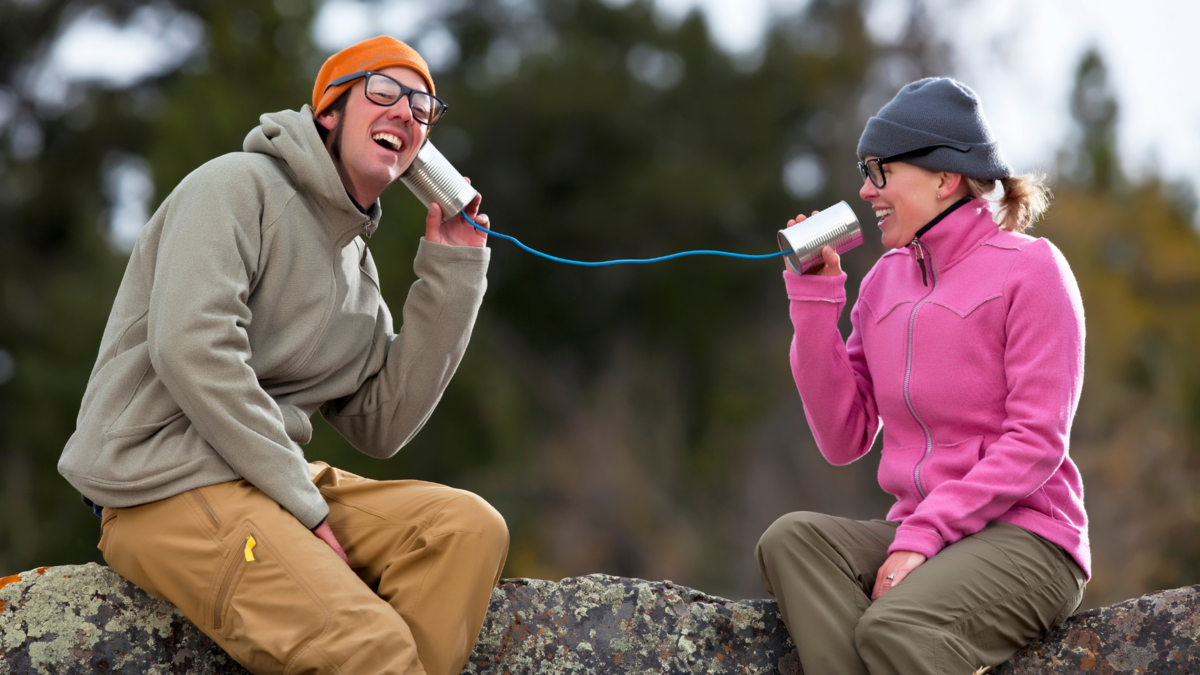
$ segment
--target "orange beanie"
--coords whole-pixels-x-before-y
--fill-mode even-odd
[[[378,71],[389,66],[400,66],[407,67],[419,73],[428,85],[430,94],[436,94],[433,80],[427,64],[417,52],[406,44],[389,36],[379,36],[355,44],[329,57],[319,71],[313,90],[313,114],[318,114],[336,100],[340,95],[351,87],[357,80],[326,89],[330,82],[340,77],[364,70]]]

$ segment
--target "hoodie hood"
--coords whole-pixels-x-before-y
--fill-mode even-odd
[[[305,104],[299,111],[288,110],[260,115],[260,124],[249,132],[243,143],[243,151],[268,155],[281,161],[299,189],[305,193],[312,202],[322,209],[328,226],[338,235],[351,228],[365,228],[366,235],[370,236],[378,226],[382,207],[377,199],[365,216],[352,201],[316,128],[311,107]],[[363,220],[369,216],[369,223],[364,225]]]

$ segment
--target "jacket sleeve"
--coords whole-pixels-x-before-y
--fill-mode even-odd
[[[1071,424],[1079,401],[1083,379],[1085,326],[1082,303],[1077,283],[1061,253],[1044,239],[1025,247],[1005,282],[1004,294],[1007,310],[1004,361],[1008,390],[1005,402],[1005,417],[999,438],[985,449],[979,462],[961,479],[938,484],[900,526],[889,552],[908,549],[932,558],[942,548],[980,530],[1043,486],[1057,471],[1067,457]]]
[[[792,373],[803,403],[806,418],[822,455],[833,465],[845,465],[863,456],[870,450],[879,429],[879,417],[874,397],[872,380],[863,352],[859,324],[860,303],[856,303],[851,314],[853,329],[848,342],[843,340],[836,324],[846,301],[844,285],[847,275],[832,277],[796,274],[785,270],[784,276],[790,302],[790,315],[795,329],[790,358]]]
[[[321,410],[322,414],[348,441],[365,454],[380,458],[390,457],[415,436],[432,413],[464,355],[486,288],[486,275],[491,249],[438,244],[422,239],[414,264],[417,280],[411,287],[403,309],[403,323],[399,334],[391,334],[391,318],[382,302],[378,324],[383,331],[377,341],[384,352],[382,367],[367,379],[355,393],[328,403]]]
[[[148,342],[151,364],[198,434],[242,477],[254,484],[308,527],[315,527],[327,515],[328,507],[312,481],[300,448],[289,439],[280,407],[262,388],[248,363],[251,353],[247,330],[252,318],[247,302],[258,265],[261,242],[262,201],[258,185],[241,172],[224,167],[195,171],[173,193],[159,243],[148,310]]]

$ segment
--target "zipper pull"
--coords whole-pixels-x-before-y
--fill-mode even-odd
[[[916,245],[916,258],[921,271],[923,285],[927,287],[928,286],[927,279],[927,273],[923,251],[923,247],[918,240],[914,239],[913,243]]]
[[[254,562],[256,559],[252,551],[257,544],[252,533],[247,536],[244,548],[244,557],[247,562]]]
[[[365,265],[366,258],[369,240],[371,236],[371,233],[369,227],[370,221],[363,224],[363,239],[364,245],[362,254],[360,260],[360,267]]]

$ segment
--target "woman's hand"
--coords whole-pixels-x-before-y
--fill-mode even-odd
[[[888,591],[903,580],[909,573],[928,560],[923,554],[910,551],[894,551],[879,569],[871,597],[871,601],[877,601]]]
[[[803,274],[809,275],[830,276],[838,276],[842,274],[840,263],[840,257],[831,246],[826,246],[821,249],[823,263],[812,267]],[[794,219],[789,220],[786,227],[793,227],[805,221],[808,218],[802,214],[798,214]],[[792,271],[797,271],[785,260],[785,267]],[[814,211],[811,215],[816,215],[820,211]]]
[[[431,202],[426,220],[426,239],[433,242],[456,246],[465,246],[482,247],[486,246],[487,235],[470,224],[461,213],[442,223],[442,211],[438,202]],[[482,196],[478,194],[462,210],[482,227],[489,228],[489,220],[487,216],[478,212]]]

